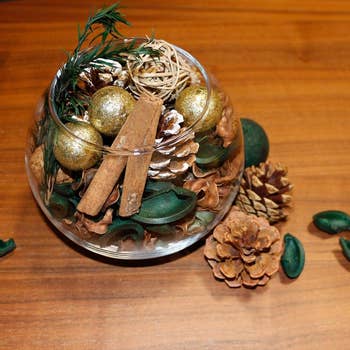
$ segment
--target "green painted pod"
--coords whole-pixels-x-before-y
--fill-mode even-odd
[[[55,192],[63,196],[68,198],[71,197],[76,196],[76,194],[72,188],[72,184],[70,183],[63,183],[61,184],[55,184],[53,189],[54,191]]]
[[[250,119],[245,118],[241,118],[241,121],[244,138],[245,164],[246,168],[253,165],[258,166],[261,162],[265,162],[268,156],[269,152],[269,142],[268,137],[265,131],[260,124]]]
[[[9,253],[15,249],[16,247],[15,241],[11,238],[6,241],[4,241],[0,239],[0,257],[1,257]]]
[[[327,211],[323,211],[318,213],[313,216],[313,222],[317,228],[325,232],[332,234],[336,234],[345,231],[350,230],[350,216],[346,213],[342,211],[334,210],[329,210]]]
[[[199,148],[196,157],[196,162],[199,167],[203,169],[210,169],[219,167],[229,158],[230,153],[234,150],[235,146],[233,142],[229,147],[225,148],[219,145],[214,144],[207,142],[203,142],[199,144]]]
[[[290,278],[296,278],[300,275],[303,270],[305,262],[305,252],[302,243],[295,237],[288,232],[284,237],[284,246],[285,244],[284,252],[281,259],[281,264],[284,271],[286,275]]]
[[[348,240],[343,237],[342,236],[339,240],[339,242],[342,248],[344,256],[350,261],[350,240]]]
[[[75,209],[73,204],[70,200],[63,196],[55,192],[53,192],[50,197],[48,207],[49,210],[54,217],[62,219],[70,216],[73,215]]]
[[[129,238],[136,242],[136,243],[141,244],[144,239],[144,230],[142,226],[136,222],[132,220],[128,219],[123,219],[117,216],[109,226],[105,234],[101,236],[98,242],[102,247],[108,246],[113,242],[117,240],[124,240]]]
[[[162,182],[147,182],[144,195],[139,212],[130,217],[133,220],[143,223],[153,225],[161,225],[176,221],[184,217],[195,208],[197,199],[196,194],[192,191],[174,185],[170,183]]]

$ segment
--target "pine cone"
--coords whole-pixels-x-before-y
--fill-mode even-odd
[[[84,71],[80,73],[78,85],[84,90],[91,94],[92,94],[99,89],[108,85],[113,85],[118,86],[124,88],[129,80],[129,73],[125,70],[123,70],[121,64],[118,62],[113,60],[100,58],[92,62],[90,67],[84,69]]]
[[[224,280],[229,287],[239,287],[242,285],[246,287],[254,287],[258,285],[265,285],[269,280],[272,275],[278,271],[282,249],[282,242],[280,234],[277,228],[269,225],[266,219],[243,213],[237,207],[233,207],[226,217],[215,229],[213,233],[206,241],[204,254],[210,266],[212,267],[214,276],[220,280]]]
[[[283,210],[284,207],[288,206],[292,196],[285,194],[293,188],[287,177],[288,168],[278,163],[274,165],[269,161],[264,163],[260,163],[258,167],[252,166],[245,169],[238,194],[235,203],[240,209],[247,213],[253,214],[260,217],[264,217],[271,223],[273,223],[286,218],[287,214]]]
[[[171,146],[159,146],[153,154],[148,172],[148,176],[153,179],[172,179],[186,172],[192,165],[195,161],[196,157],[195,156],[199,147],[198,143],[194,142],[194,133],[192,132],[187,135]],[[171,110],[161,117],[159,124],[158,132],[156,142],[157,144],[164,143],[169,143],[183,132],[181,124],[184,120],[182,115],[175,110]]]

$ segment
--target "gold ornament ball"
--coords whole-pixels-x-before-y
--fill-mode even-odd
[[[175,109],[184,116],[184,124],[187,126],[191,126],[200,116],[204,109],[207,98],[207,89],[203,86],[193,85],[188,87],[181,92],[178,97],[175,104]],[[212,88],[208,110],[194,127],[195,132],[203,132],[211,129],[217,124],[221,117],[223,109],[223,105],[218,92]]]
[[[116,136],[127,118],[127,117],[134,107],[135,101],[131,94],[119,87],[115,86],[108,86],[98,90],[93,94],[89,109],[89,113],[90,123],[101,133],[107,136]]]
[[[70,122],[64,125],[76,136],[72,135],[62,128],[57,131],[53,150],[56,160],[65,168],[74,171],[76,171],[90,168],[95,165],[101,156],[101,151],[95,147],[81,140],[82,139],[90,143],[92,143],[98,146],[103,146],[103,142],[102,137],[97,130],[87,123],[83,122],[74,123]]]

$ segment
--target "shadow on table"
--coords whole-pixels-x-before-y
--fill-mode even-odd
[[[310,222],[308,226],[307,225],[307,230],[312,234],[317,237],[323,239],[329,239],[333,237],[334,235],[335,234],[330,234],[322,231],[317,228],[313,223],[314,222]]]

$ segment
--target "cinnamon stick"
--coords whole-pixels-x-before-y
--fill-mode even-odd
[[[126,165],[128,158],[127,156],[118,156],[110,154],[106,155],[85,193],[77,207],[78,211],[93,216],[99,213],[108,197],[116,184]],[[147,94],[142,94],[129,115],[111,146],[111,149],[125,149],[132,150],[135,148],[146,144],[145,136],[148,132],[148,128],[153,123],[154,113],[148,113],[150,109],[150,104],[152,107],[156,100],[150,98]],[[158,107],[159,101],[156,104]],[[136,173],[131,176],[136,176]]]
[[[129,216],[138,212],[147,178],[148,169],[152,157],[152,153],[147,153],[128,157],[123,185],[123,189],[119,211],[119,216]],[[144,130],[142,130],[144,137],[143,146],[153,145],[155,140],[160,114],[161,114],[162,100],[157,97],[149,97],[149,103],[144,106],[144,118],[147,116],[148,123],[144,125]]]

